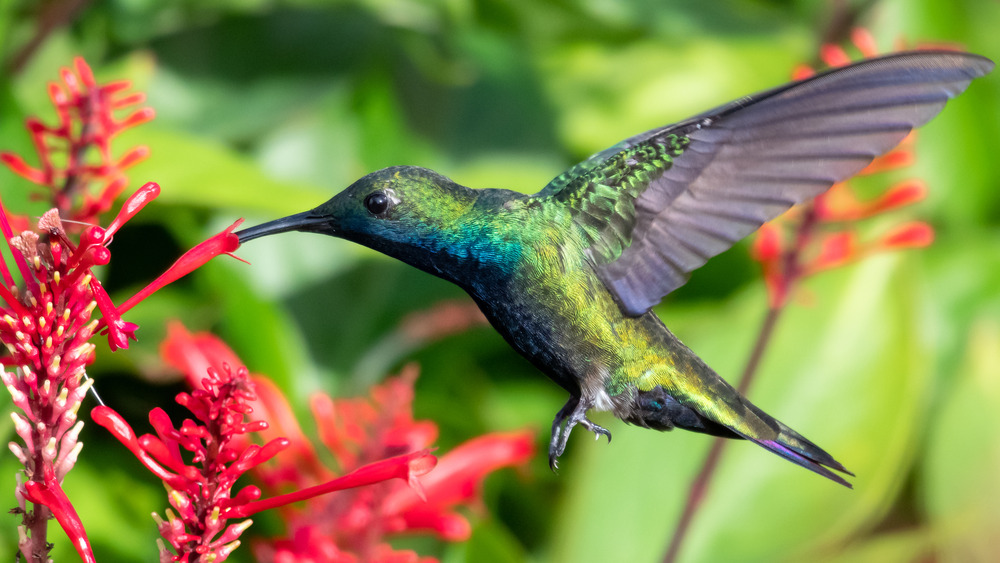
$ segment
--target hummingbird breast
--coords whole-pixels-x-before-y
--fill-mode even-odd
[[[491,323],[510,345],[554,381],[573,395],[585,397],[598,410],[613,410],[618,400],[608,393],[609,383],[622,371],[623,361],[628,355],[622,352],[631,344],[622,341],[615,324],[625,320],[613,298],[586,260],[584,252],[570,241],[559,240],[553,224],[549,223],[546,230],[524,230],[510,237],[521,236],[518,264],[501,275],[483,275],[466,287]]]

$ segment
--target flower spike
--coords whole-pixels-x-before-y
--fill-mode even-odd
[[[144,292],[126,301],[128,307],[116,307],[92,269],[112,260],[108,246],[119,229],[159,193],[159,185],[150,182],[134,193],[106,231],[97,226],[98,218],[128,186],[124,170],[148,156],[148,148],[136,147],[115,159],[109,141],[125,129],[152,118],[153,110],[141,109],[118,121],[115,112],[141,102],[144,96],[126,93],[128,83],[97,84],[87,63],[78,57],[71,68],[61,69],[61,82],[47,88],[58,120],[52,126],[30,117],[25,123],[37,153],[36,167],[14,153],[0,153],[0,164],[41,187],[54,208],[44,214],[33,230],[26,218],[10,215],[0,201],[0,232],[10,251],[11,265],[0,256],[0,340],[9,352],[1,359],[3,383],[20,412],[12,413],[15,430],[23,443],[10,443],[9,448],[24,466],[15,495],[23,522],[19,529],[19,548],[25,560],[48,560],[47,521],[54,514],[85,560],[94,560],[81,521],[60,486],[81,451],[77,413],[93,381],[86,377],[86,367],[94,361],[95,347],[89,340],[100,326],[105,327],[111,350],[127,347],[139,327],[122,319],[122,313],[162,286],[191,271],[218,254],[231,253],[236,245],[230,229],[198,246]],[[159,464],[154,456],[142,458],[149,468],[166,479],[181,479],[190,475],[171,476],[169,464]],[[126,440],[133,451],[141,452],[141,443]],[[100,323],[91,317],[96,309],[102,312]],[[125,437],[118,424],[118,437]]]

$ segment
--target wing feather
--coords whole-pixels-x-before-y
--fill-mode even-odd
[[[792,206],[808,200],[860,171],[878,156],[892,149],[911,131],[940,112],[947,100],[963,92],[972,80],[989,72],[994,63],[977,55],[946,51],[915,51],[866,60],[736,101],[685,121],[634,136],[570,169],[533,197],[551,198],[574,205],[574,218],[591,242],[592,258],[599,275],[628,315],[641,315],[688,279],[689,273]]]

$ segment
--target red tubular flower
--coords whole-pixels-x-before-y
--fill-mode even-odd
[[[327,468],[296,422],[286,399],[266,378],[254,377],[258,398],[249,404],[260,418],[279,422],[259,433],[266,440],[277,432],[289,438],[289,445],[274,455],[275,462],[256,465],[252,472],[265,491],[277,495],[271,499],[252,502],[231,509],[229,514],[238,518],[268,508],[280,508],[288,530],[287,536],[256,543],[254,547],[258,560],[276,562],[357,562],[434,561],[408,551],[394,551],[385,540],[390,535],[426,530],[447,541],[464,541],[472,530],[467,520],[453,509],[477,500],[485,476],[501,467],[523,464],[534,454],[534,440],[531,432],[497,433],[470,440],[444,456],[431,472],[433,456],[425,454],[437,436],[436,424],[412,419],[411,408],[416,370],[412,368],[372,389],[370,398],[334,400],[323,394],[315,394],[310,401],[319,437],[337,463],[337,471]],[[192,335],[178,325],[172,325],[162,349],[166,361],[186,373],[188,381],[200,385],[201,378],[193,372],[236,357],[219,339],[207,334]],[[332,496],[321,493],[362,485],[373,485]],[[291,506],[286,503],[304,499],[304,506]],[[419,486],[414,477],[422,475]]]
[[[926,197],[927,189],[921,180],[909,179],[892,185],[880,195],[868,201],[861,201],[849,181],[834,186],[811,203],[795,209],[762,227],[754,241],[752,253],[755,260],[761,263],[771,309],[778,309],[786,303],[792,289],[805,277],[857,261],[873,253],[926,246],[933,240],[933,229],[925,223],[907,223],[891,230],[874,241],[861,240],[856,230],[856,222],[919,202]],[[898,169],[911,165],[915,158],[913,148],[914,131],[900,145],[888,153],[877,158],[858,175],[870,175]],[[850,39],[861,54],[867,57],[878,55],[873,37],[866,29],[855,29]],[[845,49],[835,45],[823,45],[820,58],[829,66],[843,66],[851,61]],[[815,73],[810,67],[799,67],[792,73],[795,78],[803,78]]]

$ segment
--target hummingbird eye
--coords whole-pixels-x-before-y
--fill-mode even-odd
[[[365,198],[364,203],[367,210],[372,214],[377,216],[382,214],[388,209],[390,201],[388,197],[385,193],[378,191],[370,194]]]

